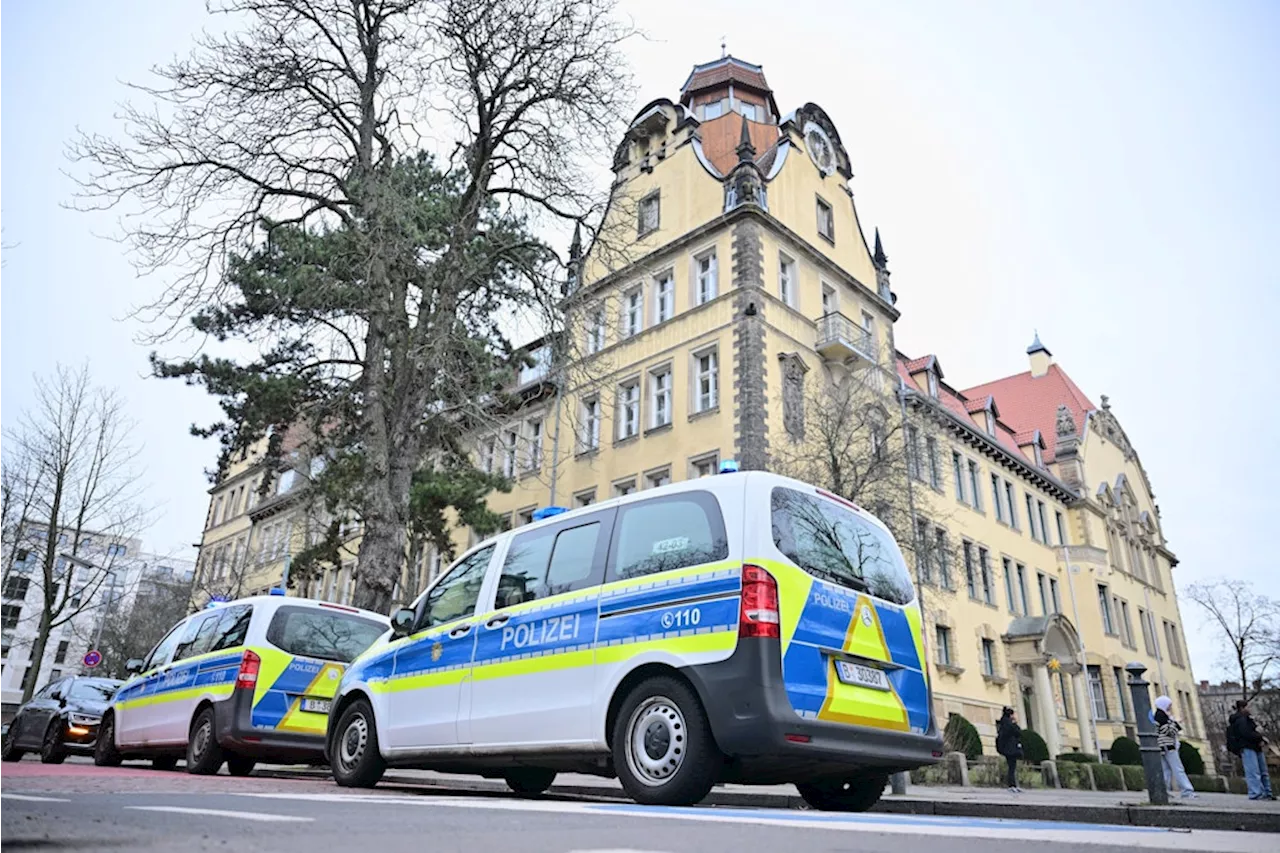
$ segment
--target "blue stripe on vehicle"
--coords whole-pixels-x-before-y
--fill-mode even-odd
[[[690,633],[710,633],[737,629],[739,598],[736,594],[720,599],[684,604],[677,600],[666,607],[623,614],[600,620],[596,642],[602,646],[661,639],[668,635],[686,635]]]
[[[601,596],[600,612],[603,617],[626,610],[676,603],[682,600],[726,594],[737,594],[741,588],[740,573],[728,576],[635,590],[627,590]]]

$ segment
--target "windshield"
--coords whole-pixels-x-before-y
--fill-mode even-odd
[[[69,695],[70,699],[96,703],[108,703],[122,682],[104,679],[78,679],[72,683]]]
[[[282,606],[274,615],[267,631],[267,641],[289,654],[349,663],[372,644],[388,628],[385,624],[354,614],[312,607]]]
[[[876,597],[897,604],[907,604],[915,598],[910,576],[897,546],[890,534],[850,509],[834,501],[788,488],[774,488],[771,499],[773,539],[778,549],[795,564],[814,576],[845,587],[867,592]]]

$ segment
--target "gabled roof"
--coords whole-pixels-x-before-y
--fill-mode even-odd
[[[924,356],[908,360],[904,363],[909,376],[932,368],[940,378],[944,375],[940,363],[934,353]]]
[[[1087,414],[1097,408],[1058,365],[1052,364],[1045,375],[1034,378],[1029,371],[973,387],[962,392],[968,398],[992,395],[997,400],[1003,419],[1021,433],[1039,429],[1046,442],[1046,462],[1055,459],[1057,435],[1056,426],[1058,406],[1065,405],[1070,412],[1078,435],[1082,432]]]

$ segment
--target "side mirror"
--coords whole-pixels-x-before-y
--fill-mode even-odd
[[[142,672],[144,665],[144,661],[141,659],[136,658],[127,660],[125,667],[129,673],[136,674]]]
[[[400,608],[393,615],[391,621],[392,636],[397,638],[410,635],[413,631],[414,624],[416,620],[416,613],[414,609],[410,608]]]

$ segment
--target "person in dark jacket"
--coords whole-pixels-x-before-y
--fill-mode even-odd
[[[1007,766],[1007,780],[1009,790],[1020,794],[1022,790],[1018,787],[1016,771],[1017,761],[1023,754],[1021,740],[1021,729],[1017,722],[1016,715],[1012,707],[1004,707],[1002,715],[997,723],[996,748],[998,753],[1006,758]]]
[[[1229,751],[1240,756],[1244,769],[1248,794],[1251,800],[1275,800],[1272,790],[1263,749],[1266,741],[1262,734],[1258,732],[1256,723],[1253,719],[1247,701],[1240,700],[1235,703],[1235,711],[1229,718],[1227,730],[1227,746]]]

